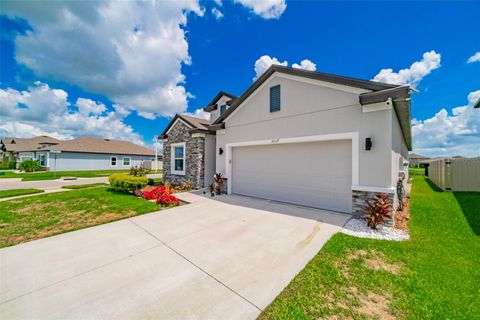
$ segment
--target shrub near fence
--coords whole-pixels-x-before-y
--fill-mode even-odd
[[[148,181],[147,177],[143,176],[139,177],[126,174],[114,174],[109,177],[109,182],[112,187],[115,191],[125,192],[127,193],[132,192],[138,189],[140,189],[146,186]]]
[[[447,191],[476,191],[480,192],[480,157],[475,158],[449,158],[434,160],[429,162],[428,176],[440,189]]]

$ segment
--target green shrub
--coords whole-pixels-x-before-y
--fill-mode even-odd
[[[30,160],[25,160],[20,163],[19,168],[19,169],[23,171],[28,172],[38,171],[41,167],[38,161],[36,160],[28,159]]]
[[[137,177],[126,174],[114,174],[109,177],[110,184],[114,190],[128,193],[144,187],[147,185],[148,179],[145,177]]]
[[[7,162],[0,163],[0,169],[5,170],[12,169],[16,169],[16,162],[14,161],[5,161]]]

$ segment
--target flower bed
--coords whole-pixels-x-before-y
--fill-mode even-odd
[[[134,194],[138,196],[148,200],[155,200],[156,204],[162,206],[168,206],[168,207],[180,205],[180,200],[173,195],[174,190],[169,184],[165,184],[157,187],[138,190]]]

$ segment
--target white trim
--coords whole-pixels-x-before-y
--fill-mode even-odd
[[[392,105],[391,103],[389,104],[385,101],[383,102],[375,103],[366,105],[362,105],[362,112],[365,113],[379,111],[386,110],[390,110],[392,109]]]
[[[131,165],[131,156],[123,156],[122,159],[122,166],[126,166],[130,167]],[[129,164],[127,165],[125,165],[124,161],[127,157],[129,160]]]
[[[221,135],[225,134],[226,130],[224,129],[220,129],[222,130],[217,130],[216,133],[217,135]]]
[[[110,167],[117,167],[118,165],[118,158],[120,157],[113,155],[110,157]],[[115,164],[116,165],[112,165],[112,159],[114,158],[116,159]]]
[[[184,142],[180,142],[178,143],[172,143],[170,146],[171,149],[170,156],[171,167],[170,168],[171,174],[178,175],[185,175],[186,159],[186,143]],[[181,147],[179,146],[183,147],[183,171],[175,170],[175,147]]]
[[[192,136],[192,138],[203,137],[207,136],[206,135],[205,133],[193,133]]]
[[[392,188],[380,187],[367,186],[359,185],[352,185],[352,190],[360,191],[375,192],[389,193],[393,193],[395,192],[395,188],[391,187]]]
[[[175,121],[170,127],[165,134],[167,134],[173,129],[177,122],[178,121],[180,121],[185,125],[190,128],[194,128],[193,127],[180,118],[177,118]]]
[[[347,140],[352,140],[352,185],[358,185],[359,181],[359,132],[347,132],[345,133],[340,133],[299,137],[285,138],[280,138],[265,140],[250,141],[231,143],[226,144],[226,163],[225,168],[228,187],[228,193],[231,193],[232,173],[231,164],[232,166],[232,148],[234,147],[279,144],[314,142],[324,141]]]

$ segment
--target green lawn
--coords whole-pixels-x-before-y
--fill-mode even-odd
[[[74,185],[70,185],[62,186],[62,188],[69,189],[82,189],[91,188],[108,186],[110,184],[104,183],[92,183],[90,184]]]
[[[97,177],[108,176],[115,173],[129,172],[129,170],[94,170],[90,171],[60,171],[56,172],[56,177],[54,172],[50,171],[46,172],[20,173],[16,173],[9,171],[5,171],[5,175],[0,175],[0,179],[3,178],[22,178],[22,181],[48,180],[58,179],[63,176],[76,177],[81,177],[88,178]]]
[[[149,201],[128,194],[118,193],[106,187],[76,190],[65,192],[48,194],[32,197],[27,197],[1,202],[0,219],[0,247],[4,247],[50,236],[74,230],[101,224],[149,212],[160,210],[160,207]]]
[[[356,238],[339,233],[335,235],[261,315],[260,319],[451,319],[480,319],[480,193],[468,192],[449,193],[439,191],[426,177],[414,176],[410,210],[411,214],[410,228],[411,240],[404,242],[395,242]]]
[[[424,175],[425,171],[425,169],[423,168],[409,168],[409,175],[411,176],[420,175]]]
[[[31,194],[40,193],[45,191],[43,190],[31,188],[26,188],[24,189],[16,189],[4,190],[0,190],[0,198],[6,198],[16,196]]]

